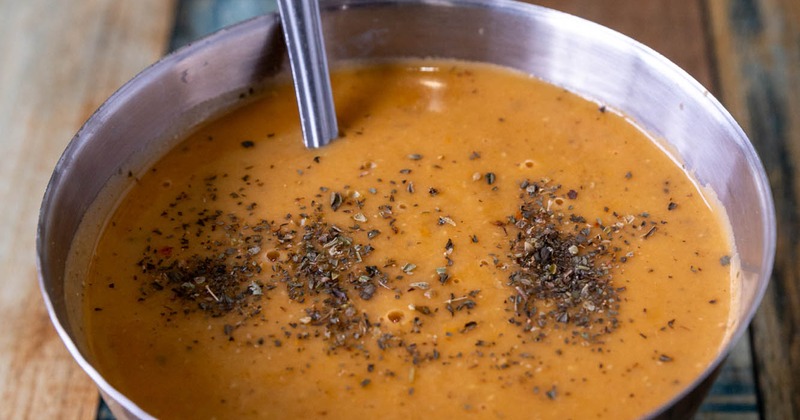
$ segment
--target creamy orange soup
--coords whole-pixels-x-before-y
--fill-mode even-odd
[[[730,240],[721,215],[708,197],[658,145],[620,115],[558,88],[504,69],[469,63],[424,61],[352,67],[332,75],[342,136],[319,150],[304,150],[291,85],[272,86],[260,99],[202,127],[137,178],[108,221],[97,243],[85,280],[84,314],[91,355],[109,382],[151,414],[166,418],[449,418],[628,418],[641,416],[672,398],[716,357],[726,337],[733,290]]]

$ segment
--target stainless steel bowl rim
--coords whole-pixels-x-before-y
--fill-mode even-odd
[[[703,374],[670,401],[650,415],[658,416],[704,381],[722,362],[735,342],[744,334],[765,292],[773,265],[776,243],[775,210],[765,171],[752,145],[743,131],[724,107],[699,83],[676,65],[655,51],[621,34],[589,21],[546,8],[504,0],[468,0],[456,1],[434,0],[350,0],[335,0],[323,2],[323,20],[341,11],[381,6],[412,5],[485,9],[507,13],[528,20],[539,19],[552,20],[562,25],[580,28],[636,51],[643,58],[683,89],[700,94],[706,102],[704,106],[710,108],[732,132],[734,141],[742,151],[749,167],[756,169],[756,186],[763,212],[758,215],[765,230],[764,234],[766,259],[762,263],[759,278],[763,279],[755,292],[754,301],[726,347]],[[272,14],[251,19],[221,30],[168,55],[143,71],[113,94],[89,119],[70,142],[56,166],[44,196],[37,232],[37,268],[40,286],[48,313],[58,333],[68,350],[82,368],[98,386],[110,404],[117,404],[125,414],[134,418],[153,418],[123,394],[110,385],[82,354],[56,311],[48,289],[44,267],[48,244],[44,232],[48,218],[54,210],[51,205],[55,191],[61,184],[73,161],[108,116],[118,111],[120,104],[135,97],[142,88],[161,74],[175,68],[181,62],[217,44],[257,30],[262,26],[276,24],[278,15]]]

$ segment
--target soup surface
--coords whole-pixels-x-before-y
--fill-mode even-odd
[[[107,222],[88,266],[84,292],[84,313],[91,354],[105,379],[148,412],[163,418],[447,418],[451,416],[491,418],[636,418],[669,400],[714,359],[726,338],[733,288],[730,237],[717,207],[658,145],[620,115],[558,88],[504,69],[462,62],[421,61],[356,66],[334,72],[332,78],[342,138],[317,151],[304,149],[291,85],[272,86],[261,98],[199,129],[144,173],[136,175],[135,183]]]

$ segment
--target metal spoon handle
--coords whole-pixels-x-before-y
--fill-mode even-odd
[[[315,148],[322,147],[338,136],[338,129],[331,89],[322,33],[319,5],[317,0],[279,0],[278,4],[284,33],[286,39],[300,115],[303,136],[306,147]]]

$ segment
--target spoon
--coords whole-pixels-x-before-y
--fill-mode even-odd
[[[339,135],[331,89],[322,33],[319,5],[317,0],[278,0],[279,12],[288,50],[300,116],[304,143],[307,148],[318,148],[324,146]]]

